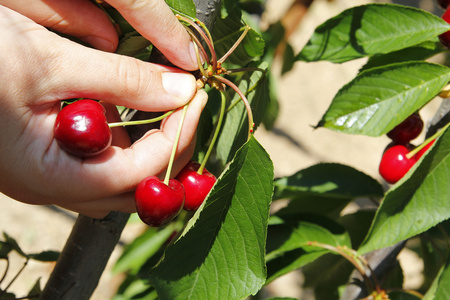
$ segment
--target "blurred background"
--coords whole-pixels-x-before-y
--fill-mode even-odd
[[[383,182],[378,173],[378,165],[383,151],[390,140],[386,137],[374,138],[341,134],[327,129],[313,129],[324,113],[337,91],[355,76],[366,60],[362,59],[341,64],[322,62],[309,63],[297,62],[291,71],[281,76],[279,60],[272,65],[272,71],[275,75],[280,112],[274,127],[270,132],[260,127],[255,136],[268,152],[273,160],[276,177],[290,175],[299,170],[320,162],[335,162],[349,165]],[[54,207],[28,205],[20,203],[0,194],[0,233],[5,232],[16,239],[26,253],[41,252],[45,250],[62,250],[77,215]],[[307,10],[298,12],[293,20],[288,21],[288,13],[294,9],[293,3],[302,3],[302,1],[284,0],[267,0],[265,12],[260,23],[263,30],[276,21],[283,20],[294,25],[289,41],[296,54],[304,46],[316,27],[324,21],[350,7],[373,2],[360,0],[314,0]],[[109,299],[114,295],[121,278],[112,276],[110,270],[120,254],[124,244],[138,236],[145,227],[138,220],[127,225],[121,239],[112,256],[92,300]],[[43,287],[54,265],[50,263],[30,261],[24,271],[9,289],[19,296],[26,295],[38,278],[41,278],[41,286]],[[267,289],[276,296],[312,299],[308,292],[301,289],[303,280],[301,272],[289,274],[273,282]],[[414,253],[405,249],[400,256],[402,266],[405,270],[406,286],[413,288],[419,286],[422,280],[420,273],[421,266]],[[440,16],[443,12],[436,4],[435,0],[399,0],[394,3],[419,7]],[[435,99],[420,112],[426,124],[440,104],[440,99]],[[12,255],[8,281],[23,265],[24,259],[16,255]],[[0,260],[0,277],[6,266]],[[423,135],[416,140],[423,141]]]

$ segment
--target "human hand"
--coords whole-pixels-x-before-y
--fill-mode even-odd
[[[90,44],[97,49],[112,52],[117,48],[118,38],[116,30],[106,14],[92,2],[87,0],[0,0],[0,4],[10,8],[33,20],[43,26],[67,35],[76,37]],[[116,8],[133,27],[143,36],[149,40],[164,54],[167,59],[180,68],[191,71],[198,68],[194,46],[189,35],[163,0],[106,0],[109,4]]]
[[[2,130],[0,137],[0,190],[7,195],[22,202],[37,204],[55,204],[94,217],[103,217],[110,211],[134,212],[133,190],[143,177],[164,173],[168,162],[180,116],[179,112],[172,115],[164,122],[160,130],[151,131],[129,148],[130,143],[123,128],[114,128],[113,146],[98,157],[83,159],[76,158],[61,150],[53,137],[53,125],[60,108],[60,100],[83,97],[107,101],[106,105],[110,121],[117,117],[114,104],[147,111],[163,111],[181,107],[192,99],[186,117],[178,149],[177,163],[173,172],[177,173],[190,158],[196,126],[207,97],[203,91],[196,92],[194,76],[179,70],[143,62],[136,59],[88,48],[62,38],[20,14],[0,5],[0,40],[1,66],[4,71],[0,73],[0,122]]]

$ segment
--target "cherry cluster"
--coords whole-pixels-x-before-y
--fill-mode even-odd
[[[197,79],[197,85],[199,89],[209,85],[219,90],[222,96],[222,104],[215,130],[202,163],[190,161],[175,178],[171,178],[171,171],[185,114],[189,104],[184,106],[181,120],[164,180],[156,176],[150,176],[142,180],[137,186],[135,192],[135,203],[138,214],[142,221],[151,226],[161,226],[171,221],[179,214],[181,210],[194,211],[200,207],[216,182],[216,177],[207,170],[205,166],[218,135],[226,109],[225,105],[226,101],[224,93],[226,85],[235,90],[243,102],[247,111],[249,139],[254,130],[253,118],[250,106],[246,97],[235,84],[220,75],[243,71],[243,69],[227,70],[222,65],[225,60],[236,48],[250,28],[245,26],[243,34],[223,57],[217,58],[211,36],[204,24],[198,21],[177,15],[195,43],[200,75]],[[57,116],[54,126],[54,136],[60,147],[71,155],[83,158],[93,157],[102,153],[110,147],[112,140],[112,127],[144,124],[160,121],[175,111],[170,111],[154,119],[113,123],[108,123],[105,114],[105,108],[98,101],[90,99],[81,99],[63,107]],[[207,52],[196,35],[202,37],[207,47]]]
[[[418,137],[422,131],[424,126],[424,122],[417,111],[386,134],[392,141],[386,148],[382,156],[379,166],[379,173],[388,183],[393,184],[401,179],[434,143],[434,139],[416,148],[416,147],[409,142]]]

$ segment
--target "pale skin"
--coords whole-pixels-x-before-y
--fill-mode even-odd
[[[190,101],[180,139],[176,160],[172,173],[176,174],[191,159],[198,120],[207,100],[206,92],[197,91],[195,79],[192,75],[179,69],[166,67],[111,53],[116,49],[118,42],[117,34],[109,19],[101,10],[88,0],[0,0],[0,68],[5,71],[0,72],[0,191],[18,201],[33,204],[54,204],[96,218],[101,218],[111,211],[135,212],[134,189],[141,180],[150,175],[162,176],[166,170],[181,115],[181,109],[162,122],[161,130],[152,130],[132,146],[124,128],[113,128],[113,146],[97,157],[82,159],[69,155],[59,147],[53,136],[54,121],[59,110],[61,100],[81,97],[101,100],[107,109],[107,115],[110,122],[119,120],[115,104],[145,111],[165,111],[181,107]],[[182,69],[195,70],[197,65],[188,34],[162,0],[108,0],[109,4],[116,8],[141,34],[153,42],[170,61]],[[59,36],[46,28],[79,38],[90,44],[93,48],[86,47]]]

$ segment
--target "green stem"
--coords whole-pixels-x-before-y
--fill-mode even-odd
[[[218,120],[214,134],[211,140],[211,142],[206,153],[200,166],[197,172],[197,173],[201,175],[202,174],[206,164],[214,147],[216,141],[218,137],[223,120],[225,112],[226,104],[226,100],[225,96],[223,92],[221,92],[221,106]]]
[[[433,135],[425,140],[424,142],[406,154],[406,158],[410,159],[416,154],[433,140],[437,138],[443,134],[445,130],[449,127],[450,123],[448,123]]]
[[[109,123],[108,125],[110,128],[117,127],[135,125],[139,125],[152,123],[160,121],[172,114],[175,110],[171,110],[162,115],[155,118],[143,120],[127,121],[121,122]]]
[[[186,104],[183,108],[182,114],[181,117],[174,142],[171,155],[169,161],[166,174],[164,181],[165,184],[169,186],[169,182],[173,165],[175,158],[182,129],[187,110],[189,104]]]

